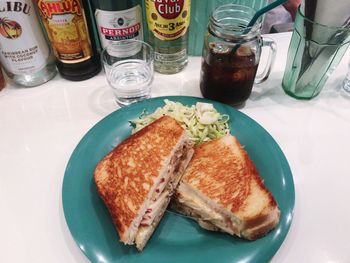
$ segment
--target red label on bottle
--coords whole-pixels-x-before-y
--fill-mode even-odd
[[[88,30],[85,19],[84,11],[82,6],[80,0],[37,0],[37,4],[41,14],[43,23],[51,43],[56,56],[59,60],[65,63],[78,63],[89,59],[92,55],[92,50]]]
[[[121,37],[133,36],[140,31],[141,27],[141,23],[136,23],[138,24],[132,25],[132,26],[120,29],[101,27],[100,28],[101,33],[106,36]]]
[[[59,14],[57,15],[66,14],[72,14],[81,15],[81,9],[79,0],[68,0],[53,2],[49,2],[45,0],[39,0],[38,2],[38,6],[40,10],[44,17],[48,18],[52,18],[52,15]]]
[[[168,19],[173,19],[179,16],[182,11],[184,4],[184,0],[155,0],[155,6],[157,11],[163,18]]]

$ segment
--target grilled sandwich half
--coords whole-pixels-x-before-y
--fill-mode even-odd
[[[94,178],[98,192],[106,205],[109,211],[121,241],[125,244],[136,244],[137,249],[141,251],[151,236],[162,217],[179,181],[193,154],[193,146],[186,131],[171,117],[163,116],[128,138],[119,145],[99,162],[94,173]]]
[[[209,230],[226,232],[232,235],[236,235],[250,240],[254,240],[264,235],[272,229],[278,224],[280,216],[280,212],[276,202],[273,196],[265,186],[254,164],[237,139],[229,134],[219,139],[199,145],[195,150],[193,157],[184,174],[173,198],[172,207],[181,213],[191,217],[198,221],[202,227]]]

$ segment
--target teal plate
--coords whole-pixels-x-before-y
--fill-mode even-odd
[[[287,234],[292,220],[295,197],[293,178],[286,158],[278,145],[268,132],[252,119],[239,111],[227,105],[199,98],[176,96],[171,97],[160,97],[147,100],[122,108],[112,113],[96,124],[82,139],[74,151],[66,168],[62,191],[62,199],[64,212],[67,224],[74,239],[83,252],[92,262],[145,263],[177,263],[181,262],[204,263],[218,262],[222,263],[245,262],[268,262],[280,247]],[[278,203],[281,213],[280,223],[275,229],[262,238],[255,241],[248,241],[222,233],[210,232],[200,228],[195,222],[189,219],[167,211],[165,215],[142,253],[137,252],[133,246],[126,246],[120,243],[107,209],[97,193],[93,180],[93,171],[100,159],[131,134],[131,128],[128,121],[138,117],[145,108],[149,113],[164,105],[164,99],[181,102],[186,105],[192,105],[199,101],[212,103],[219,112],[230,116],[230,132],[239,139],[256,165],[267,187],[273,194]]]

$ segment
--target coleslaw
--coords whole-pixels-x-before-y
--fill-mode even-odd
[[[212,104],[208,103],[197,102],[196,105],[186,106],[178,102],[176,102],[165,99],[164,101],[165,105],[156,109],[153,113],[150,114],[144,110],[138,119],[131,120],[129,121],[133,128],[132,133],[134,133],[138,131],[163,115],[167,115],[174,118],[180,125],[190,133],[192,139],[196,145],[208,141],[222,137],[230,132],[228,124],[229,116],[225,114],[219,114]]]

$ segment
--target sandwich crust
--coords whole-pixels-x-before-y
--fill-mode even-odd
[[[276,202],[270,191],[265,186],[253,162],[237,139],[229,134],[219,139],[199,145],[195,150],[193,157],[187,169],[184,174],[177,190],[174,204],[177,208],[183,206],[183,211],[187,211],[187,215],[191,210],[197,220],[204,222],[207,228],[214,229],[214,226],[210,226],[210,220],[209,212],[211,213],[214,218],[221,214],[220,221],[211,219],[215,225],[222,229],[223,231],[250,239],[255,239],[263,235],[277,225],[280,213]],[[203,206],[210,208],[211,212],[210,211],[204,215],[204,221],[198,213],[203,214]],[[202,206],[202,210],[197,208]]]
[[[97,188],[99,194],[105,203],[110,213],[121,241],[127,244],[133,244],[135,239],[137,229],[148,206],[150,205],[151,199],[161,178],[162,169],[166,166],[169,161],[169,156],[173,154],[175,148],[185,133],[184,129],[172,118],[167,116],[163,116],[138,132],[132,135],[120,144],[100,161],[97,166],[94,173],[94,178]]]

